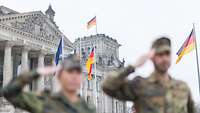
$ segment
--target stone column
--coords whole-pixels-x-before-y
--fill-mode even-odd
[[[21,68],[20,72],[30,71],[29,70],[29,65],[28,58],[28,54],[29,48],[26,46],[25,45],[22,49],[21,62]],[[28,91],[30,88],[29,84],[28,86],[27,84],[24,89],[26,91]]]
[[[3,71],[3,87],[4,87],[9,83],[13,76],[12,57],[12,48],[13,44],[12,43],[7,41],[8,42],[3,42],[2,46],[3,44],[5,48],[4,49],[4,56]],[[3,109],[3,113],[4,111],[9,112],[13,112],[14,110],[15,109],[11,106],[10,105],[7,100],[3,98],[3,100],[1,100],[4,108]]]
[[[23,72],[24,71],[28,71],[29,69],[28,55],[28,53],[30,49],[31,48],[29,48],[25,46],[22,48],[21,64],[21,71]]]
[[[12,43],[6,42],[4,52],[4,57],[3,72],[3,86],[4,86],[8,83],[10,83],[8,82],[12,79],[13,75],[12,74],[13,71],[12,68],[13,70],[12,65],[12,56],[11,51],[12,53],[12,46],[14,45],[10,44]]]
[[[44,63],[45,53],[41,51],[39,54],[38,61],[38,68],[44,67]],[[36,90],[41,91],[44,89],[44,78],[45,77],[41,76],[38,81],[37,86],[38,89]]]
[[[44,59],[45,55],[44,52],[40,52],[39,54],[38,61],[38,67],[44,67]]]

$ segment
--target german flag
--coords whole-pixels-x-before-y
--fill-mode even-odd
[[[94,53],[94,48],[93,48],[90,54],[88,60],[87,58],[86,67],[88,74],[88,80],[92,80],[92,67],[95,62]]]
[[[90,20],[87,24],[87,29],[89,29],[95,26],[96,26],[96,16]]]
[[[189,36],[183,44],[177,53],[178,57],[176,61],[176,64],[181,60],[184,55],[189,53],[193,50],[195,49],[195,42],[196,38],[195,35],[194,30],[193,28]]]

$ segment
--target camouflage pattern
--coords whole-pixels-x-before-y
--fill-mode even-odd
[[[190,89],[187,85],[187,84],[182,81],[176,80],[170,77],[170,81],[168,83],[164,83],[160,82],[157,78],[157,73],[153,72],[149,77],[145,78],[138,76],[131,80],[126,79],[129,74],[135,71],[134,67],[133,66],[129,66],[127,67],[122,69],[114,72],[111,72],[105,80],[102,85],[103,91],[110,96],[121,100],[133,101],[135,106],[136,110],[137,113],[193,113],[195,112],[194,107],[194,103],[191,97]]]
[[[43,91],[42,93],[38,94],[37,94],[33,92],[23,92],[23,87],[34,80],[38,79],[40,75],[36,72],[35,71],[33,72],[29,72],[21,74],[17,79],[15,79],[8,84],[2,91],[3,94],[6,99],[11,102],[14,106],[30,112],[31,113],[95,113],[95,111],[94,107],[88,106],[86,102],[82,99],[80,99],[80,101],[76,103],[70,103],[69,101],[62,93],[52,94],[51,93],[47,91]]]

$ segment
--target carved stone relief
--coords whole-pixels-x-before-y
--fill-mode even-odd
[[[29,18],[25,18],[24,21],[17,21],[11,22],[11,26],[21,30],[32,34],[38,36],[43,37],[43,38],[51,41],[55,41],[57,36],[55,31],[50,28],[52,27],[50,27],[46,24],[44,19],[41,17],[37,15],[35,16],[30,16]]]

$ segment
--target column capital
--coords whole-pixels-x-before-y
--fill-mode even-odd
[[[48,52],[42,49],[38,51],[38,54],[41,55],[46,55]]]
[[[12,41],[1,41],[0,44],[2,47],[11,47],[15,45],[16,44]]]
[[[15,43],[13,42],[8,41],[7,43],[6,41],[6,46],[9,47],[11,47],[15,45]]]
[[[23,45],[22,47],[22,51],[30,51],[31,49],[31,47],[27,45]]]

